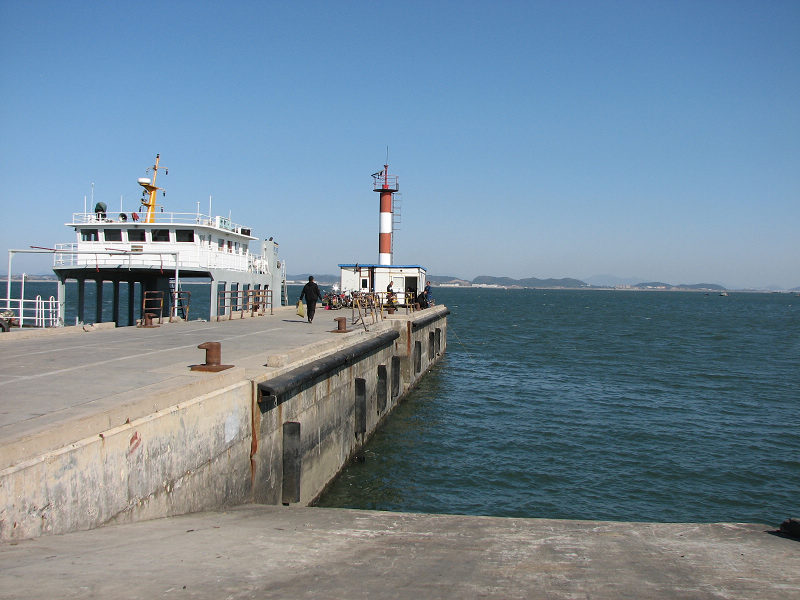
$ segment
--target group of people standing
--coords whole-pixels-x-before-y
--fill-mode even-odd
[[[313,277],[309,276],[308,282],[304,286],[299,297],[298,304],[305,299],[306,303],[306,316],[309,323],[313,322],[317,301],[323,300],[323,295]],[[420,303],[424,307],[430,306],[433,302],[430,283],[426,282],[423,292],[417,295],[415,301]],[[392,279],[387,286],[387,301],[391,304],[396,303],[396,295],[393,289],[394,283]]]

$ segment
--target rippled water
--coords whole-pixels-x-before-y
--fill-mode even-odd
[[[320,505],[406,511],[556,518],[649,521],[743,521],[775,524],[800,512],[800,296],[734,293],[727,297],[704,293],[439,289],[435,297],[450,308],[447,356],[395,412],[365,448],[364,461],[350,464],[321,500]]]

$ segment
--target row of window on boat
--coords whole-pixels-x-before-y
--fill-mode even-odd
[[[191,229],[174,229],[174,239],[172,238],[170,229],[131,229],[125,230],[113,228],[97,229],[80,229],[81,241],[86,242],[97,242],[101,241],[110,242],[166,242],[193,243],[195,239],[195,231]],[[239,250],[240,243],[230,240],[224,240],[220,238],[216,241],[219,249],[225,248],[229,251]],[[200,235],[200,243],[210,242],[210,237]],[[100,240],[101,234],[104,239]]]

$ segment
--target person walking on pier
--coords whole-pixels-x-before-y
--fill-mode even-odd
[[[309,276],[308,283],[304,286],[299,299],[301,301],[305,298],[307,305],[307,319],[310,324],[313,320],[317,301],[322,299],[322,295],[318,286],[314,281],[313,276]]]

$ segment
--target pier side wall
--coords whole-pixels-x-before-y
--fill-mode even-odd
[[[136,521],[254,502],[269,504],[307,504],[313,501],[366,441],[407,392],[446,351],[447,309],[441,307],[417,313],[410,318],[383,321],[362,335],[337,338],[334,346],[311,357],[295,356],[283,365],[203,393],[139,418],[28,459],[0,471],[0,542],[94,528],[106,523]]]
[[[250,501],[250,487],[251,385],[244,381],[175,405],[28,460],[0,472],[0,540],[23,539],[50,533],[62,533],[93,528],[105,523],[134,521],[185,513]]]

